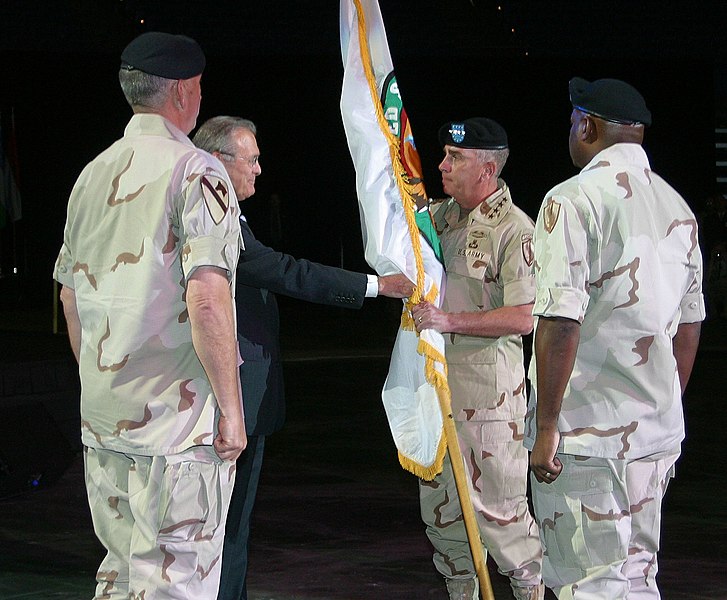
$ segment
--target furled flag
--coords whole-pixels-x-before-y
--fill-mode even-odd
[[[380,10],[377,0],[340,0],[341,44],[344,69],[341,109],[345,131],[356,172],[356,181],[367,263],[379,274],[402,272],[417,284],[417,289],[409,300],[412,304],[424,299],[440,307],[445,279],[442,263],[438,260],[439,245],[427,207],[419,159],[397,85]],[[449,388],[447,384],[443,337],[435,330],[425,330],[418,336],[406,305],[392,353],[388,375],[382,393],[383,403],[402,466],[418,476],[430,480],[441,470],[446,444],[443,432],[442,400],[449,406]]]
[[[0,115],[0,229],[8,222],[18,221],[22,217],[21,200],[20,194],[17,184],[17,161],[15,144],[14,115],[10,115],[10,129],[7,137],[3,137],[2,124],[2,115]]]

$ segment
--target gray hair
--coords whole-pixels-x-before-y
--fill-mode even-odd
[[[193,143],[198,147],[210,153],[217,152],[228,155],[234,155],[236,150],[232,144],[231,136],[234,131],[240,128],[248,130],[255,136],[258,129],[252,121],[240,117],[228,116],[216,116],[204,122],[199,128],[192,139]]]
[[[499,177],[506,162],[509,155],[509,148],[504,148],[502,149],[478,149],[477,154],[479,161],[483,164],[490,161],[495,163],[496,167],[495,177]]]
[[[128,103],[132,108],[141,107],[153,109],[158,109],[162,107],[168,98],[175,80],[161,77],[154,75],[135,69],[129,70],[122,68],[119,71],[119,80],[121,88]]]

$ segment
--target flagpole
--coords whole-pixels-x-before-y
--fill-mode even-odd
[[[433,367],[427,370],[433,379],[440,380],[441,385],[435,385],[443,420],[443,428],[462,511],[466,531],[476,573],[479,581],[482,600],[495,600],[484,556],[483,546],[478,528],[470,495],[462,456],[451,410],[450,391],[445,378],[441,378]],[[381,103],[379,99],[368,43],[368,34],[365,14],[360,0],[353,0],[357,15],[359,46],[361,63],[369,89],[376,119],[389,147],[396,180],[401,191],[405,171],[401,167],[399,153],[399,143],[390,131],[383,116]],[[410,193],[402,189],[402,199],[411,241],[415,252],[417,287],[410,301],[414,303],[422,298],[421,292],[424,288],[424,276],[418,230],[414,217],[415,207]],[[401,319],[405,320],[406,310]],[[445,362],[444,356],[440,359]]]
[[[487,567],[481,539],[467,482],[467,476],[451,409],[448,399],[440,395],[439,399],[443,417],[443,427],[460,503],[475,570],[480,584],[480,593],[482,600],[495,600]]]

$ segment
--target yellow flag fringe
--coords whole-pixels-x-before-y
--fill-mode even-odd
[[[415,203],[412,186],[401,161],[399,140],[391,131],[383,113],[371,60],[365,15],[359,0],[353,0],[357,14],[359,45],[361,60],[371,96],[378,124],[387,141],[395,179],[399,190],[410,238],[414,252],[417,276],[415,291],[409,299],[402,312],[401,325],[403,329],[414,330],[414,324],[409,309],[423,299],[432,302],[440,292],[434,284],[424,299],[421,292],[425,287],[425,279],[420,236],[414,215]],[[420,338],[417,351],[425,357],[425,376],[430,385],[435,389],[441,408],[451,406],[451,395],[446,376],[447,371],[446,358],[431,345]],[[447,450],[446,436],[442,435],[437,448],[435,461],[428,468],[398,452],[400,464],[404,469],[425,480],[430,481],[439,473]],[[436,370],[435,363],[441,363],[444,368],[444,375]],[[451,418],[451,414],[443,414],[443,419]]]

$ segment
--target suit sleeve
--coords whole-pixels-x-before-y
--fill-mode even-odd
[[[255,238],[247,223],[243,221],[241,227],[245,248],[241,253],[238,265],[237,284],[258,288],[267,289],[274,293],[316,303],[351,308],[360,308],[364,302],[367,280],[366,275],[301,259],[276,251],[264,245]]]

